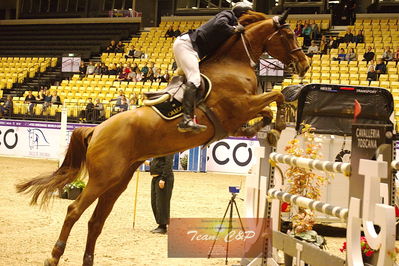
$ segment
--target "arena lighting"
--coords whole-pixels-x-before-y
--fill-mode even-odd
[[[341,87],[338,89],[343,90],[347,90],[350,91],[348,90],[353,91],[356,89],[352,87]]]

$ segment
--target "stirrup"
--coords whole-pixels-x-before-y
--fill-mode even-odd
[[[205,131],[207,128],[207,126],[198,124],[196,123],[192,120],[184,120],[184,119],[177,125],[178,127],[178,131],[183,133],[190,132],[199,133]]]

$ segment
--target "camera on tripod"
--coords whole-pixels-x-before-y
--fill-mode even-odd
[[[240,191],[240,187],[238,186],[229,186],[229,192],[233,194],[238,194]]]

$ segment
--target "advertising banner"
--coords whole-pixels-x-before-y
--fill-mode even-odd
[[[207,150],[207,171],[222,172],[230,173],[247,174],[250,169],[255,161],[254,154],[254,148],[259,147],[259,143],[256,139],[238,138],[228,138],[211,144]]]
[[[0,155],[7,156],[27,157],[49,159],[58,159],[59,155],[60,131],[60,123],[31,121],[9,120],[0,120]],[[68,124],[66,138],[68,144],[73,129],[84,126],[92,126],[94,125],[72,124]]]

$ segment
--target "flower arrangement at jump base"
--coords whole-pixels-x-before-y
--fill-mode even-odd
[[[368,262],[370,261],[372,256],[374,255],[376,251],[369,246],[367,242],[367,240],[363,235],[360,239],[363,261]],[[343,252],[347,250],[347,244],[348,243],[344,242],[342,247],[339,249],[342,253]]]
[[[330,176],[321,176],[315,173],[310,169],[292,166],[285,173],[286,180],[289,185],[287,193],[303,196],[315,200],[320,200],[321,194],[321,186],[328,182]],[[312,243],[320,247],[325,246],[325,239],[312,230],[315,223],[315,216],[312,210],[299,207],[295,207],[294,211],[289,204],[282,207],[294,213],[291,218],[292,222],[292,230],[290,234],[295,237]],[[290,140],[288,144],[285,148],[286,153],[294,156],[312,159],[321,159],[321,140],[314,133],[315,129],[308,124],[304,124],[301,132],[303,137],[303,145],[297,138]]]

